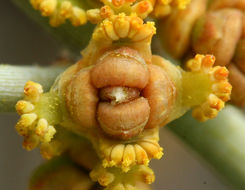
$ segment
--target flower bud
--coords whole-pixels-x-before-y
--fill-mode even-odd
[[[216,58],[216,65],[220,65],[224,66],[230,62],[232,58],[238,41],[241,35],[242,23],[242,14],[239,10],[231,9],[224,9],[213,12],[210,12],[205,15],[199,19],[195,25],[192,38],[192,46],[196,53],[207,54],[213,54]]]
[[[193,26],[197,19],[205,12],[206,8],[206,0],[193,0],[187,7],[186,9],[182,10],[177,10],[173,11],[169,17],[160,21],[159,25],[160,31],[160,36],[164,45],[169,53],[175,57],[178,58],[182,57],[186,52],[190,45],[190,37]]]

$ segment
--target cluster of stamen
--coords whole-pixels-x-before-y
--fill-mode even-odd
[[[43,92],[42,86],[36,83],[30,81],[26,83],[24,90],[25,100],[21,100],[17,102],[16,107],[17,112],[21,115],[21,117],[16,126],[16,131],[17,129],[18,133],[24,137],[23,147],[28,150],[31,150],[35,148],[40,144],[38,143],[49,143],[53,137],[56,132],[55,128],[51,125],[49,125],[49,124],[45,118],[39,118],[38,114],[36,112],[35,107],[39,100]]]
[[[211,83],[211,90],[210,88],[211,93],[209,93],[205,102],[193,110],[193,117],[201,121],[205,121],[211,118],[212,118],[216,117],[219,111],[224,108],[224,103],[230,99],[230,96],[232,87],[228,81],[228,74],[229,74],[228,70],[224,67],[219,66],[213,67],[212,67],[215,61],[215,57],[210,55],[211,56],[196,55],[196,57],[188,62],[187,66],[192,72],[196,72],[197,73],[201,71],[209,76]]]

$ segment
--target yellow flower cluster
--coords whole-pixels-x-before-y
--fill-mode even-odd
[[[171,12],[171,10],[177,8],[182,9],[186,7],[190,0],[100,0],[72,0],[30,0],[32,5],[36,10],[40,10],[42,16],[46,16],[50,17],[50,24],[53,26],[58,26],[64,23],[67,19],[70,20],[73,26],[78,26],[86,24],[88,20],[93,23],[97,23],[103,19],[105,15],[112,13],[118,14],[120,13],[124,13],[128,15],[135,14],[139,17],[144,19],[151,13],[156,17],[161,17],[165,16]]]
[[[103,157],[102,163],[103,167],[107,168],[108,167],[121,167],[124,172],[128,172],[133,166],[138,165],[143,165],[148,166],[149,163],[152,158],[156,159],[160,159],[161,158],[163,154],[163,150],[158,143],[159,139],[158,132],[159,128],[157,128],[149,130],[145,130],[137,139],[137,141],[128,144],[122,143],[115,144],[115,142],[108,140],[103,139],[101,145],[102,159]]]
[[[101,186],[106,187],[108,187],[105,189],[122,190],[127,190],[136,189],[135,186],[135,182],[142,182],[146,184],[151,184],[154,182],[155,178],[153,171],[150,168],[143,165],[138,165],[133,168],[127,173],[121,172],[120,169],[114,168],[105,169],[105,168],[101,166],[97,166],[90,174],[91,179],[94,181],[98,181]]]
[[[197,107],[193,110],[193,117],[194,117],[200,121],[205,121],[212,118],[216,117],[219,111],[224,108],[224,103],[230,99],[230,96],[232,87],[229,83],[227,78],[229,73],[227,69],[224,67],[216,66],[218,67],[212,67],[215,61],[215,57],[214,56],[210,56],[196,55],[197,56],[193,59],[187,62],[187,68],[189,68],[192,72],[197,73],[204,73],[210,76],[211,88],[212,93],[209,94],[206,101]]]
[[[232,103],[240,107],[245,107],[245,55],[245,18],[244,14],[245,4],[245,0],[192,0],[185,10],[177,10],[173,12],[166,18],[158,21],[159,25],[157,26],[159,30],[158,34],[161,39],[162,45],[169,54],[175,58],[186,60],[185,59],[194,53],[199,54],[211,54],[215,56],[216,60],[216,65],[225,66],[227,67],[230,73],[229,77],[231,85],[233,86],[231,98]],[[227,87],[228,91],[230,87]]]
[[[77,1],[78,2],[73,3],[73,1],[67,0],[64,1],[60,0],[30,0],[31,3],[33,7],[41,12],[42,16],[46,16],[50,17],[50,24],[53,26],[57,26],[64,23],[66,19],[70,20],[73,26],[79,26],[87,23],[87,18],[86,11],[87,7],[99,6],[100,4],[99,2],[93,1],[85,0],[81,2]]]
[[[17,112],[22,116],[16,126],[16,130],[18,131],[20,135],[24,136],[24,140],[23,147],[28,150],[32,150],[33,148],[37,147],[39,143],[49,143],[55,134],[56,132],[55,128],[47,122],[46,118],[40,118],[40,116],[36,110],[38,103],[43,101],[41,96],[43,92],[42,86],[39,84],[30,81],[28,82],[27,82],[24,88],[25,100],[21,100],[17,102],[16,107]]]

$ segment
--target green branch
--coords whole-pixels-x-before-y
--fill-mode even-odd
[[[228,104],[225,109],[221,112],[219,114],[217,118],[207,122],[201,123],[192,118],[191,113],[186,114],[185,116],[169,124],[168,128],[184,141],[188,144],[197,152],[222,175],[225,179],[236,187],[236,189],[244,189],[245,185],[245,141],[245,114],[240,110]]]
[[[29,80],[31,80],[35,82],[41,83],[46,91],[48,90],[53,83],[58,74],[62,72],[64,69],[64,67],[49,67],[27,66],[16,66],[4,65],[0,65],[0,112],[13,112],[15,109],[15,105],[18,100],[22,98],[23,94],[23,90],[25,83]]]

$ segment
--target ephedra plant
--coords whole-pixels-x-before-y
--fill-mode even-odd
[[[1,66],[1,72],[13,77],[4,79],[6,83],[12,83],[16,85],[11,92],[16,94],[15,98],[8,99],[8,93],[0,92],[0,98],[7,100],[0,103],[9,112],[14,101],[20,118],[16,126],[17,132],[24,138],[23,147],[28,150],[39,148],[42,156],[49,161],[36,170],[30,182],[29,190],[60,189],[100,189],[115,190],[150,189],[149,185],[155,181],[154,171],[148,166],[151,159],[160,159],[163,155],[163,149],[159,143],[159,130],[166,125],[179,136],[183,138],[235,185],[240,188],[244,186],[245,170],[241,166],[245,159],[242,148],[245,142],[239,133],[243,133],[243,114],[231,106],[227,108],[218,118],[214,119],[223,108],[230,98],[232,87],[228,80],[229,70],[219,62],[221,54],[216,51],[198,51],[196,55],[190,54],[181,60],[167,59],[162,52],[168,52],[177,57],[181,57],[189,44],[189,36],[196,20],[203,14],[212,14],[204,11],[218,1],[186,0],[50,0],[34,0],[21,2],[17,1],[12,1],[61,40],[75,53],[81,50],[82,54],[79,60],[74,62],[70,61],[66,67],[57,67],[41,68]],[[195,47],[204,48],[213,43],[194,41]],[[223,14],[213,13],[215,18],[229,22],[228,16],[223,18]],[[48,18],[49,26],[43,18],[37,17],[38,13],[31,9],[30,5],[44,17]],[[200,122],[195,122],[188,114],[179,120],[173,121],[185,115],[191,109],[192,117]],[[236,144],[238,144],[231,160],[228,155]],[[28,78],[23,74],[28,70],[34,74]],[[229,26],[223,40],[229,40]],[[182,15],[185,19],[178,21],[176,14]],[[151,41],[155,34],[163,40],[157,40]],[[22,76],[22,81],[17,76],[17,72]],[[179,25],[183,20],[188,24]],[[179,61],[183,63],[181,67],[177,65]],[[81,169],[89,170],[89,175]],[[232,118],[227,116],[234,111]],[[210,119],[214,121],[201,124]],[[224,59],[229,63],[228,59],[224,54]],[[219,61],[215,63],[216,55]],[[216,151],[221,148],[225,151]],[[151,51],[157,49],[156,53]]]

